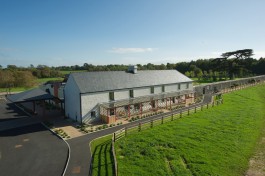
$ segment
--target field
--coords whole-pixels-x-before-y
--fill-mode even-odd
[[[36,79],[36,83],[35,86],[29,87],[15,87],[10,89],[10,92],[19,92],[24,91],[35,88],[40,84],[46,83],[48,81],[61,81],[64,79],[62,78],[58,77],[60,78],[42,78]],[[8,89],[4,88],[0,88],[0,92],[4,92],[9,91]]]
[[[13,92],[19,92],[28,90],[34,88],[32,87],[28,88],[20,87],[14,87],[16,88],[11,88],[10,91]],[[7,89],[5,88],[0,88],[0,94],[1,92],[5,93],[10,90]]]
[[[60,71],[60,73],[64,75],[76,72],[84,72],[88,70],[75,70],[73,71]]]
[[[56,78],[41,78],[37,79],[37,83],[45,83],[49,81],[61,81],[64,79],[60,77]]]
[[[247,170],[250,157],[254,154],[257,144],[261,137],[261,133],[262,129],[265,125],[265,111],[264,107],[265,99],[264,90],[265,92],[265,85],[242,90],[231,93],[224,96],[224,104],[189,116],[178,120],[155,127],[151,129],[136,133],[125,138],[120,139],[115,145],[118,164],[119,175],[207,175],[243,175]]]

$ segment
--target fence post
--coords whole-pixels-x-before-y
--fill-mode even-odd
[[[161,124],[165,123],[164,122],[164,116],[162,116],[161,120]]]
[[[196,112],[196,105],[195,107],[195,114]]]
[[[138,130],[140,133],[141,129],[141,122],[139,122]]]
[[[208,102],[207,104],[207,110],[208,108]]]
[[[153,120],[151,120],[150,123],[150,127],[153,128]]]
[[[214,100],[212,103],[212,107],[214,107]]]
[[[188,108],[188,116],[189,114],[189,106]]]
[[[113,136],[113,140],[115,143],[116,137],[116,133],[114,131]]]
[[[180,112],[180,118],[182,118],[182,109]]]
[[[125,127],[125,136],[127,136],[127,127]]]
[[[171,121],[175,120],[173,118],[173,112],[171,115]]]
[[[201,112],[203,109],[203,105],[201,105]]]

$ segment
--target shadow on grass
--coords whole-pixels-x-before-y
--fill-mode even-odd
[[[92,175],[110,175],[110,176],[115,174],[114,167],[114,159],[112,155],[111,144],[111,139],[109,140],[104,142],[99,145],[96,146],[94,151],[93,154],[93,160]],[[110,162],[108,162],[108,160],[110,157]]]

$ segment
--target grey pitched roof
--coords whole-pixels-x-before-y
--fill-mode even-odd
[[[12,95],[8,95],[7,98],[11,101],[16,103],[21,102],[26,102],[33,101],[44,100],[53,99],[54,97],[50,94],[44,91],[39,88],[34,88],[36,89],[33,89],[19,93]]]
[[[187,77],[176,70],[153,70],[151,71],[138,71],[137,74],[130,73],[123,71],[116,71],[94,72],[85,72],[71,73],[71,75],[77,84],[79,88],[81,93],[97,92],[102,91],[107,91],[121,89],[126,89],[140,87],[153,86],[157,85],[170,84],[184,82],[191,82],[192,80]]]

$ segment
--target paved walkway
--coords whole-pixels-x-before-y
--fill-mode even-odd
[[[59,128],[63,130],[65,132],[72,138],[74,138],[79,137],[84,135],[84,133],[83,133],[78,129],[74,126],[78,124],[77,122],[73,122],[69,120],[70,121],[60,118],[55,118],[48,121],[51,122],[53,124],[54,128]]]
[[[165,116],[169,115],[173,113],[175,114],[188,109],[187,107],[181,109],[158,115],[143,119],[126,124],[114,127],[88,134],[83,136],[68,140],[67,142],[69,143],[71,150],[70,154],[71,156],[69,164],[66,171],[66,176],[76,175],[81,176],[85,176],[89,175],[90,164],[91,162],[91,157],[92,155],[90,151],[90,145],[89,145],[92,140],[106,135],[111,134],[122,128],[127,127],[136,126],[141,122],[147,122],[151,120],[159,119],[163,116]],[[195,105],[191,105],[189,108],[208,103],[212,101],[212,95],[205,95],[203,102]]]

